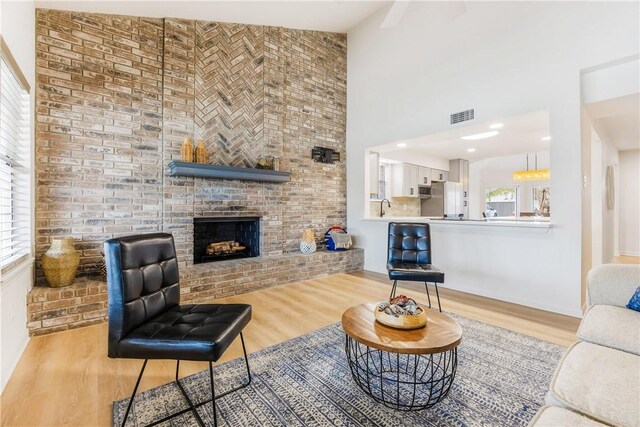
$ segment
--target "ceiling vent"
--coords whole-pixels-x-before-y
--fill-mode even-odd
[[[460,112],[451,114],[450,119],[450,124],[454,124],[474,119],[474,109],[470,109]]]

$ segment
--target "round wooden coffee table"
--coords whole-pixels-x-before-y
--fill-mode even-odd
[[[349,308],[342,316],[342,326],[346,335],[345,350],[353,378],[363,391],[385,406],[399,410],[421,410],[431,407],[446,397],[454,380],[457,366],[457,348],[462,339],[462,331],[458,323],[447,315],[423,306],[427,313],[427,326],[414,330],[403,330],[391,328],[376,321],[374,315],[375,302]]]

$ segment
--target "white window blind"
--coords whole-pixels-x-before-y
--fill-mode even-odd
[[[4,271],[31,254],[31,217],[30,128],[29,113],[30,103],[29,89],[21,73],[1,38],[2,46],[0,53],[0,270]]]

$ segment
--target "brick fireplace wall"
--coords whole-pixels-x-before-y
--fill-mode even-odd
[[[181,267],[192,266],[193,218],[203,216],[262,216],[262,256],[278,256],[296,251],[302,228],[314,227],[319,239],[329,226],[346,222],[345,128],[346,124],[346,35],[340,34],[211,22],[89,14],[41,9],[37,11],[36,164],[36,250],[38,259],[56,236],[73,236],[81,256],[79,275],[95,275],[103,241],[114,236],[165,230],[175,236]],[[291,173],[291,182],[280,184],[167,176],[167,162],[179,157],[183,137],[204,138],[211,164],[253,166],[262,155],[280,157],[280,169]],[[338,150],[343,160],[331,166],[311,161],[311,147],[318,145]],[[37,284],[45,283],[38,261]]]

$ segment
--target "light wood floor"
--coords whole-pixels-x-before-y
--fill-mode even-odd
[[[632,256],[620,255],[622,256],[617,256],[613,258],[613,263],[626,264],[640,264],[640,257]]]
[[[107,358],[107,325],[103,324],[31,339],[1,398],[1,420],[3,426],[111,426],[111,401],[129,397],[143,361]],[[315,330],[339,321],[343,311],[350,306],[364,302],[382,300],[388,297],[390,283],[384,276],[373,273],[361,272],[350,274],[341,274],[266,289],[215,301],[252,303],[254,316],[252,321],[245,330],[245,338],[249,353]],[[578,319],[444,289],[440,292],[445,310],[566,346],[574,340],[578,324]],[[174,361],[150,361],[142,381],[140,391],[172,381],[175,367]],[[426,303],[425,289],[417,284],[400,285],[400,291]],[[207,363],[185,362],[181,364],[181,375],[188,375],[206,368]],[[235,342],[220,361],[224,361],[241,356],[240,342]]]

